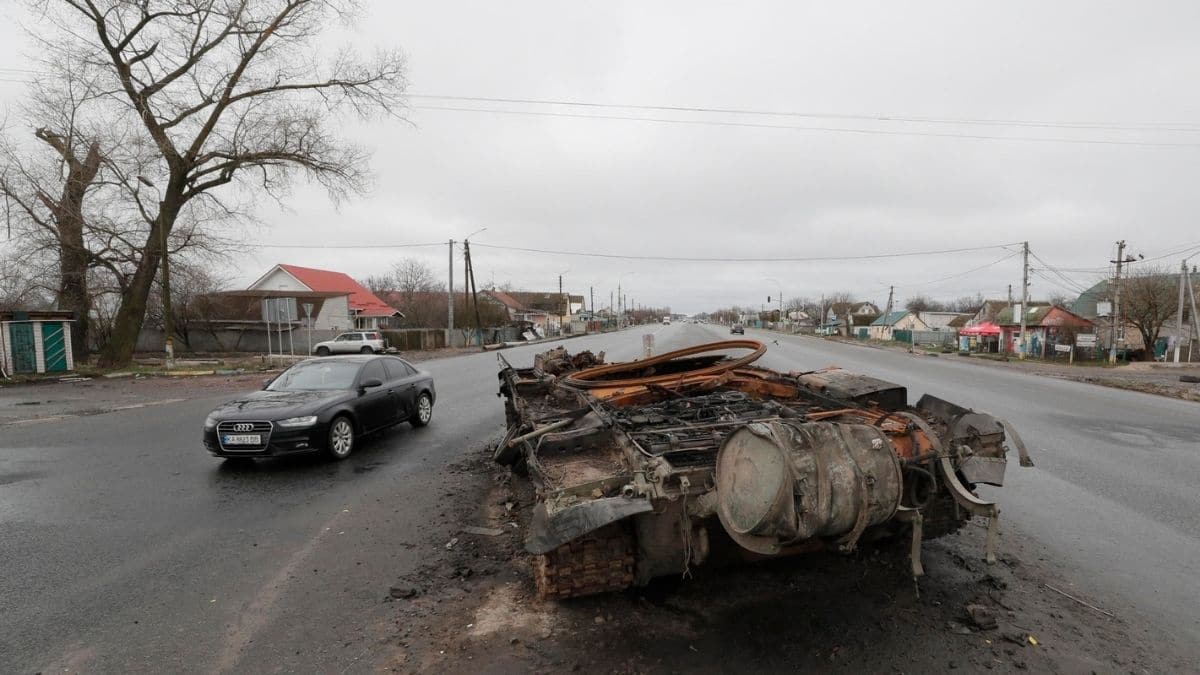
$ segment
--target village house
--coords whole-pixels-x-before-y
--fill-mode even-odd
[[[962,323],[971,315],[954,312],[926,311],[918,313],[918,318],[927,325],[930,330],[952,330],[956,327],[952,324],[961,319]]]
[[[878,317],[865,329],[868,337],[878,340],[894,340],[896,330],[909,331],[917,330],[921,331],[931,329],[916,313],[906,310],[896,310]]]
[[[391,328],[403,314],[344,273],[285,264],[278,264],[248,287],[247,291],[260,291],[275,297],[283,297],[289,292],[322,294],[325,298],[318,312],[314,312],[312,328],[318,330],[374,330]],[[299,309],[295,319],[304,319],[304,313]]]
[[[1092,333],[1096,329],[1093,322],[1062,307],[1053,305],[1047,306],[1029,306],[1024,316],[1028,335],[1028,355],[1042,357],[1053,350],[1055,344],[1074,344],[1076,335],[1080,333]],[[1021,317],[1015,316],[1013,311],[1006,309],[998,315],[995,323],[1000,329],[1000,346],[1010,353],[1018,353]]]

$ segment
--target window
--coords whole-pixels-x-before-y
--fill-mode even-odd
[[[384,361],[387,370],[390,376],[390,379],[395,380],[409,377],[414,372],[404,362],[398,359],[389,358]]]
[[[409,377],[417,374],[416,368],[404,360],[396,358],[392,358],[388,360],[389,370],[394,370],[394,372],[398,373],[397,377]]]
[[[350,341],[352,338],[352,336],[348,334],[343,334],[336,337],[334,341]]]
[[[384,369],[383,363],[378,360],[370,362],[363,367],[362,374],[359,381],[362,383],[372,379],[376,379],[383,383],[390,379]]]
[[[272,382],[267,388],[272,391],[327,390],[349,389],[358,370],[356,364],[326,360],[314,360],[300,363],[287,370]]]

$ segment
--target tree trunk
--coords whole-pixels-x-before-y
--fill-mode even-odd
[[[90,256],[83,243],[82,223],[76,218],[63,218],[59,220],[60,248],[60,285],[57,297],[58,308],[72,311],[71,337],[73,358],[77,364],[89,354],[89,328],[91,301],[87,280],[87,272],[90,260]]]
[[[88,189],[97,176],[102,160],[99,143],[91,140],[84,158],[80,159],[70,140],[45,128],[39,128],[34,135],[55,149],[62,158],[67,168],[67,176],[57,202],[44,193],[39,192],[39,198],[54,216],[59,252],[60,284],[56,299],[57,308],[71,310],[74,320],[71,326],[72,351],[75,362],[81,362],[89,352],[88,324],[90,320],[91,299],[86,275],[92,258],[84,243],[85,219],[83,213],[83,205]]]
[[[99,359],[99,365],[108,368],[128,366],[131,362],[144,321],[148,300],[159,265],[160,257],[160,249],[158,245],[158,228],[155,223],[151,228],[143,249],[143,255],[123,295],[121,304],[113,324],[109,342],[102,347]]]

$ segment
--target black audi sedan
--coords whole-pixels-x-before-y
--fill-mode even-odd
[[[203,441],[207,450],[215,456],[225,458],[254,458],[306,452],[323,451],[334,459],[343,459],[350,455],[360,437],[405,421],[418,428],[429,424],[436,396],[432,376],[402,359],[390,356],[348,355],[307,360],[294,365],[267,383],[263,390],[245,395],[221,405],[205,418]]]

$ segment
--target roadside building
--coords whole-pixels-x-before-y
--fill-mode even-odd
[[[830,304],[826,312],[825,319],[821,333],[828,335],[839,334],[849,337],[867,337],[868,328],[880,315],[880,311],[874,303],[868,302],[837,302]]]
[[[70,328],[72,313],[68,311],[52,310],[0,310],[0,370],[9,375],[22,374],[65,372],[74,370]]]
[[[918,317],[928,326],[930,330],[939,330],[954,329],[953,323],[960,320],[963,324],[971,315],[954,312],[926,311],[918,313]]]
[[[1028,334],[1028,355],[1042,357],[1051,352],[1056,344],[1074,344],[1076,336],[1081,333],[1093,333],[1096,325],[1090,320],[1062,307],[1051,305],[1030,306],[1026,312],[1025,321]],[[1010,353],[1018,353],[1021,316],[1015,316],[1012,310],[1006,309],[999,314],[995,323],[1000,327],[1000,347]]]
[[[897,331],[907,331],[910,336],[912,331],[927,331],[931,329],[916,313],[906,310],[896,310],[878,317],[867,328],[868,337],[879,340],[895,340]]]
[[[291,291],[320,293],[328,295],[319,313],[314,314],[313,330],[372,330],[392,328],[403,315],[400,311],[389,305],[345,273],[286,264],[278,264],[248,287],[248,291],[270,291],[274,293]],[[301,312],[296,318],[304,318]]]
[[[990,299],[984,301],[977,312],[969,318],[966,325],[976,325],[988,322],[994,323],[1001,312],[1006,309],[1010,309],[1010,301],[1003,299]]]

